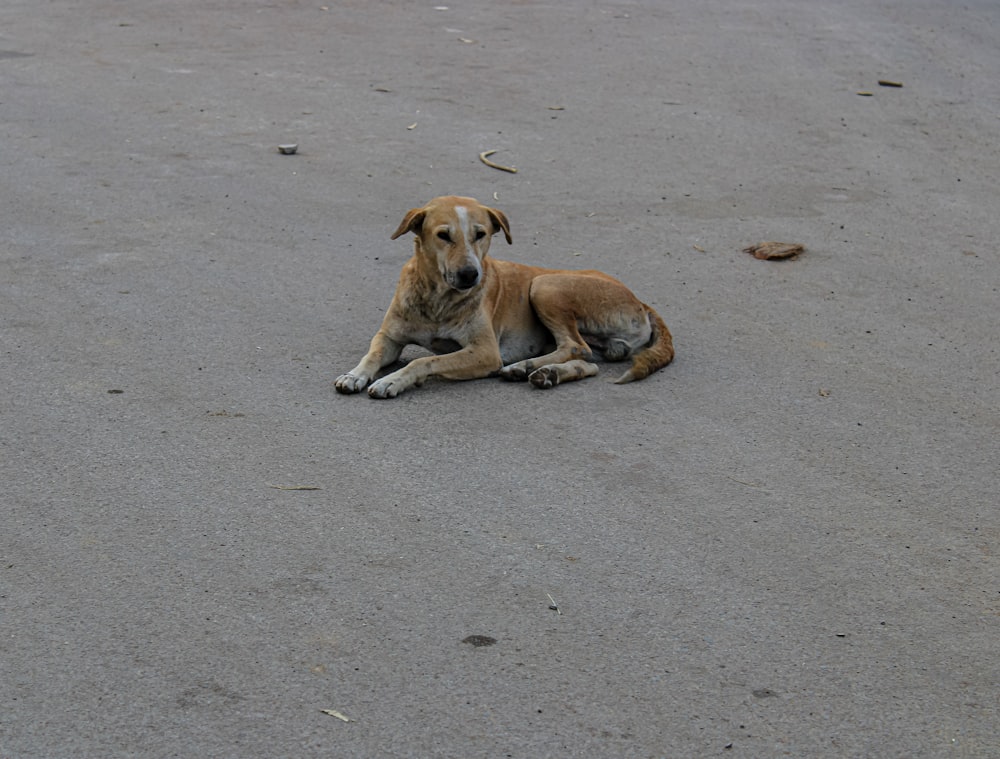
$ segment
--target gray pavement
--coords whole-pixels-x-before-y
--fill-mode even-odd
[[[0,757],[992,757],[1000,755],[1000,581],[998,495],[1000,412],[1000,4],[987,0],[956,4],[895,0],[700,2],[201,2],[140,3],[9,0],[0,7],[0,165],[3,171],[0,294]],[[406,210],[445,192],[477,196],[509,214],[515,246],[494,245],[496,256],[557,267],[600,268],[622,278],[662,314],[676,336],[677,361],[644,382],[616,387],[617,371],[547,392],[495,380],[431,384],[390,402],[336,395],[331,380],[357,363],[380,320],[411,242],[387,239]],[[740,250],[762,239],[805,243],[806,255],[785,262],[760,262]],[[476,155],[491,148],[517,175],[486,168]]]

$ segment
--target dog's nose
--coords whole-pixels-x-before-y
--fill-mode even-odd
[[[456,282],[459,288],[466,289],[473,287],[477,284],[479,277],[479,271],[476,267],[470,266],[459,269],[456,273]]]

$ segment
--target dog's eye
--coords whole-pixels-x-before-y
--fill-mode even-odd
[[[485,230],[481,229],[480,229],[475,232],[475,240],[478,241],[483,239],[486,235],[486,234]]]
[[[445,230],[437,232],[437,237],[443,241],[449,243],[452,241],[449,232]]]

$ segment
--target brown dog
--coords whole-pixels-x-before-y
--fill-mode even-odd
[[[412,231],[415,235],[415,254],[403,267],[395,295],[367,353],[353,370],[334,381],[340,393],[355,393],[367,387],[371,398],[390,398],[430,378],[465,380],[497,375],[509,380],[526,380],[541,389],[595,375],[599,369],[590,361],[593,349],[611,362],[632,358],[632,366],[616,382],[623,383],[641,379],[671,362],[674,354],[670,332],[655,310],[639,301],[625,285],[602,272],[555,270],[487,258],[492,235],[502,230],[509,245],[512,241],[507,216],[468,197],[438,197],[423,207],[409,210],[391,239]],[[407,344],[418,344],[438,355],[415,358],[400,369],[372,382],[379,370],[396,361]]]

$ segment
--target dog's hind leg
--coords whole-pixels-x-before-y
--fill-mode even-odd
[[[568,366],[572,364],[574,368],[564,373],[556,380],[548,383],[544,387],[551,387],[555,384],[573,379],[580,379],[596,375],[598,371],[598,366],[587,360],[592,356],[590,351],[584,343],[582,348],[575,346],[564,348],[560,347],[551,353],[539,357],[523,360],[503,367],[500,372],[500,378],[511,381],[524,381],[528,380],[535,382],[533,375],[542,368],[550,369],[560,366]],[[586,367],[586,373],[580,373],[583,367]]]
[[[545,355],[528,359],[505,366],[499,375],[505,379],[519,381],[528,380],[538,388],[550,388],[563,382],[577,380],[597,375],[599,367],[591,362],[592,350],[580,333],[578,322],[580,304],[567,283],[572,284],[577,278],[572,275],[543,275],[533,281],[530,292],[531,302],[537,316],[552,336],[556,344],[555,350]]]
[[[561,363],[544,365],[533,371],[528,377],[529,382],[540,389],[548,389],[564,382],[578,380],[593,376],[598,373],[598,365],[578,358]]]

